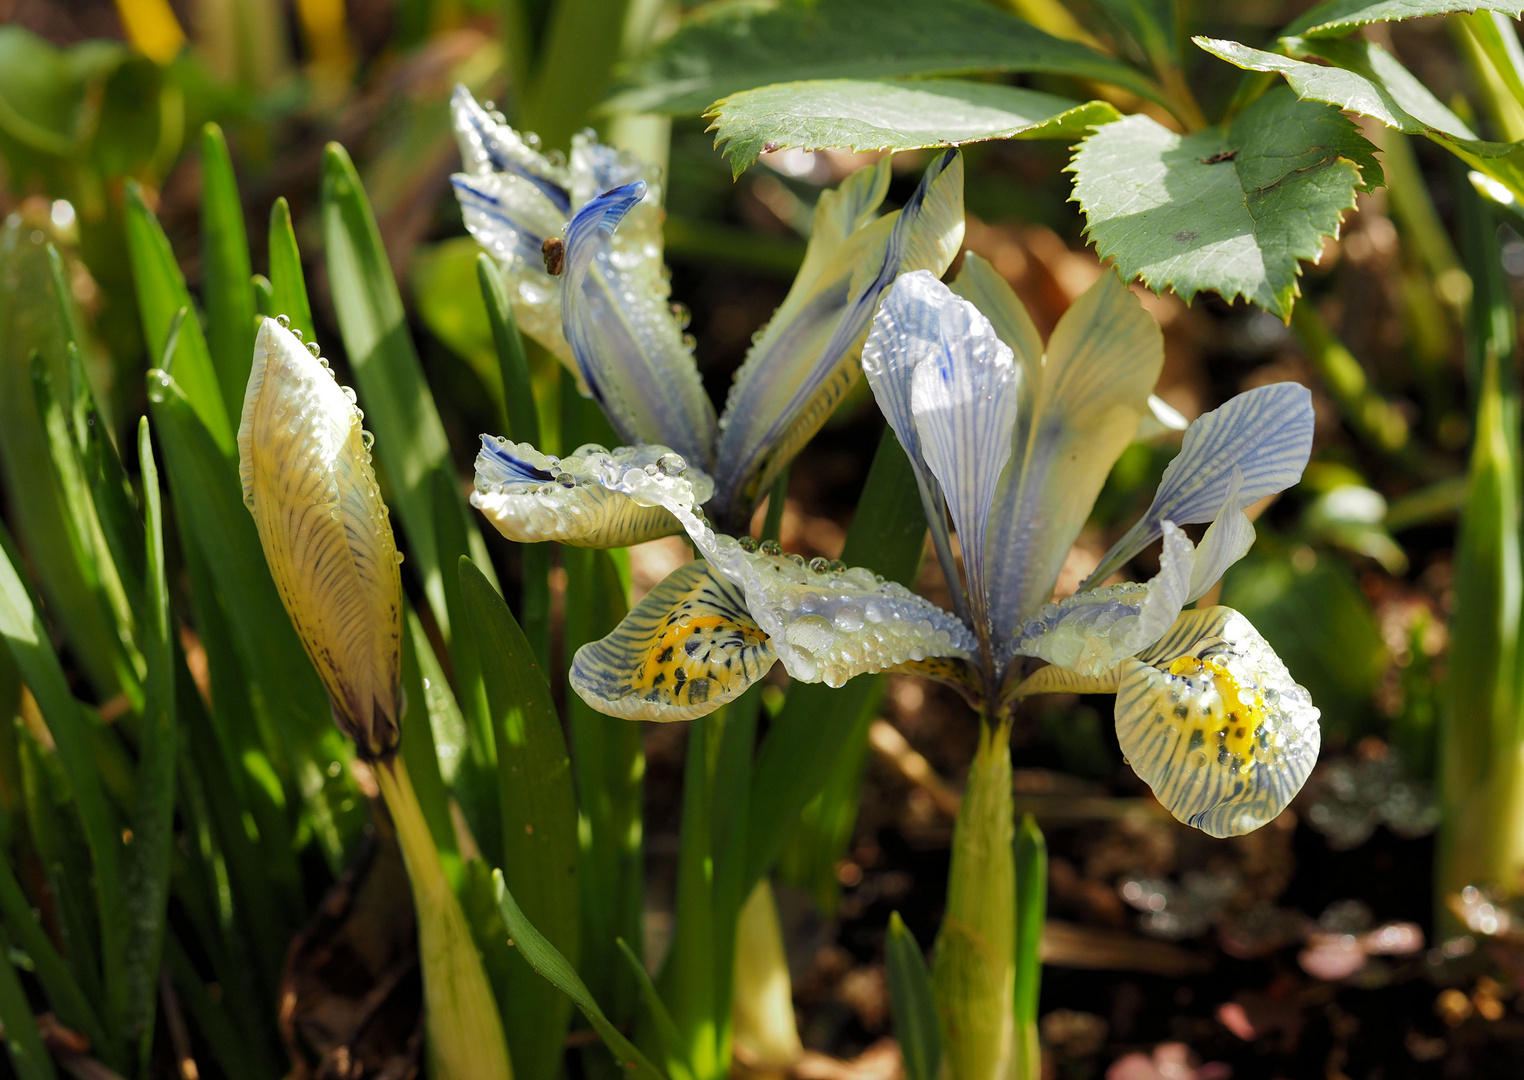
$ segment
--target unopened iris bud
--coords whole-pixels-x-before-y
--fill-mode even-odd
[[[244,499],[254,517],[266,559],[284,605],[327,690],[336,722],[368,759],[389,757],[399,739],[401,610],[400,558],[371,462],[370,443],[352,392],[340,386],[327,366],[290,331],[267,317],[259,330],[237,438]]]

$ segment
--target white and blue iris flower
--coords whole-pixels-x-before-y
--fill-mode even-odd
[[[633,470],[678,478],[683,500],[733,529],[743,529],[762,494],[858,380],[862,343],[881,296],[897,276],[918,269],[943,274],[961,245],[963,232],[963,164],[956,150],[936,156],[904,208],[879,215],[890,181],[889,160],[859,171],[819,198],[804,262],[786,298],[749,350],[719,417],[704,390],[683,324],[673,312],[661,250],[661,213],[655,168],[579,135],[568,161],[550,158],[459,89],[452,105],[466,171],[452,178],[468,229],[500,264],[519,325],[571,367],[581,387],[598,401],[625,447],[588,446],[557,459],[526,445],[484,435],[472,501],[506,537],[525,542],[548,540],[589,547],[624,546],[679,531],[679,522],[659,505],[641,501],[609,481]]]
[[[1150,395],[1163,363],[1160,328],[1114,274],[1107,273],[1069,308],[1045,346],[1017,297],[989,264],[970,254],[951,290],[927,270],[898,277],[873,321],[860,360],[876,399],[914,466],[934,548],[956,599],[951,613],[862,569],[781,554],[777,547],[717,534],[696,510],[698,495],[661,469],[631,469],[612,482],[642,504],[663,506],[680,520],[701,556],[653,590],[609,636],[578,651],[571,684],[594,709],[634,719],[672,720],[698,717],[735,698],[779,660],[792,679],[838,685],[861,673],[913,671],[957,685],[986,715],[1005,716],[1022,696],[1046,692],[1115,693],[1119,743],[1132,766],[1176,817],[1217,837],[1245,833],[1274,818],[1302,786],[1319,753],[1319,712],[1248,619],[1226,607],[1183,610],[1209,590],[1255,539],[1245,508],[1298,482],[1309,455],[1314,424],[1309,392],[1297,383],[1272,384],[1243,393],[1190,424],[1149,508],[1073,596],[1049,603],[1063,563],[1117,457],[1149,425]],[[1156,541],[1162,541],[1158,573],[1146,582],[1101,584]],[[1198,542],[1183,527],[1205,524]]]

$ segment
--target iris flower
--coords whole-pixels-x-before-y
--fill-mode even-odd
[[[586,702],[607,714],[646,720],[690,720],[735,698],[779,660],[793,680],[840,685],[856,675],[885,671],[917,672],[952,684],[1004,729],[1019,698],[1041,692],[1115,693],[1117,736],[1130,764],[1176,817],[1217,837],[1246,833],[1276,816],[1305,781],[1319,750],[1318,710],[1249,620],[1227,607],[1182,610],[1209,590],[1255,538],[1245,508],[1299,480],[1310,451],[1313,421],[1308,390],[1288,382],[1251,389],[1190,424],[1149,508],[1072,596],[1049,603],[1059,572],[1114,462],[1145,423],[1164,352],[1159,327],[1111,272],[1070,306],[1045,347],[1020,301],[989,264],[970,254],[952,290],[927,270],[904,274],[890,287],[866,340],[861,360],[874,394],[914,467],[935,551],[955,597],[951,612],[863,569],[782,554],[776,546],[717,533],[697,510],[700,493],[659,469],[608,469],[608,487],[676,515],[703,558],[677,571],[639,602],[615,632],[577,652],[570,681]],[[1158,573],[1148,581],[1102,585],[1115,572],[1162,539]],[[1183,529],[1207,524],[1197,543]]]
[[[735,530],[744,527],[761,496],[859,377],[861,345],[882,292],[902,273],[919,269],[942,274],[962,244],[962,157],[950,150],[934,159],[905,208],[879,216],[891,177],[888,159],[853,174],[819,199],[804,260],[786,299],[752,345],[719,417],[704,390],[683,324],[671,307],[661,248],[659,183],[653,167],[579,135],[566,162],[540,154],[534,141],[482,109],[462,87],[453,100],[454,122],[466,170],[452,178],[468,229],[500,264],[517,320],[527,332],[571,367],[585,391],[595,398],[626,445],[612,450],[590,444],[560,459],[528,445],[484,435],[472,501],[507,538],[525,542],[552,540],[587,548],[624,546],[680,531],[680,523],[662,507],[631,496],[623,479],[631,471],[670,477],[682,500]]]

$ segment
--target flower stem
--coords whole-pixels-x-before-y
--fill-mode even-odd
[[[1007,719],[994,726],[982,722],[980,740],[954,830],[946,912],[935,948],[932,984],[941,1023],[945,1066],[950,1080],[1008,1080],[1015,1066],[1015,879],[1012,769],[1009,750],[1010,724]]]
[[[498,1008],[463,911],[446,878],[438,853],[402,758],[394,757],[376,765],[375,773],[393,821],[411,884],[417,917],[420,962],[422,970],[431,1073],[438,1080],[511,1080],[512,1071]]]

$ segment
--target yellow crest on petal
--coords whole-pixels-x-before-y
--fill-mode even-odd
[[[590,706],[609,715],[638,720],[669,721],[694,719],[734,699],[767,672],[776,658],[770,639],[748,615],[741,592],[701,561],[694,561],[674,572],[637,604],[611,634],[578,650],[570,674],[571,685]]]
[[[1161,641],[1134,660],[1124,661],[1116,705],[1117,732],[1124,755],[1166,808],[1182,821],[1219,838],[1251,832],[1277,816],[1301,788],[1316,761],[1320,746],[1319,712],[1264,639],[1241,614],[1229,608],[1215,607],[1185,613]]]
[[[365,754],[378,755],[393,749],[398,737],[402,599],[397,548],[371,462],[369,443],[352,392],[340,387],[331,372],[294,334],[270,318],[261,323],[238,435],[243,497],[254,517],[267,562],[286,609],[328,691],[337,720]]]

